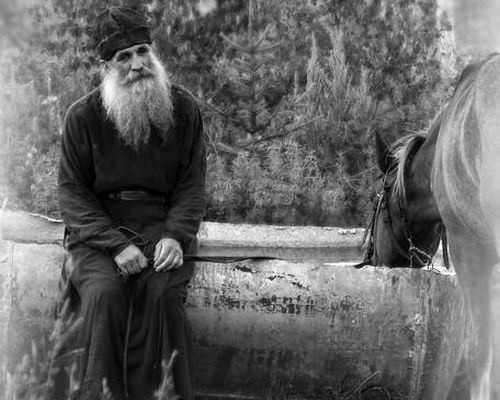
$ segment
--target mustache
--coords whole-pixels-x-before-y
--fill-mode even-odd
[[[125,76],[123,80],[124,84],[130,84],[145,79],[151,79],[155,77],[154,73],[148,69],[143,69],[139,71],[129,71]]]

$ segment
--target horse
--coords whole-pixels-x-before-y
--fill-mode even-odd
[[[404,267],[423,267],[429,264],[442,238],[445,262],[448,248],[458,282],[462,290],[470,322],[464,353],[464,358],[470,381],[470,400],[500,399],[500,391],[491,389],[500,376],[493,371],[500,360],[493,350],[490,281],[494,268],[498,268],[500,249],[500,54],[493,54],[465,68],[447,105],[434,119],[425,135],[413,133],[388,147],[376,133],[376,152],[378,164],[384,175],[382,190],[378,194],[369,228],[370,239],[364,264]]]

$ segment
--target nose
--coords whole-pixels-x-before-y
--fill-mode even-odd
[[[141,58],[135,54],[132,56],[131,65],[130,67],[132,71],[136,71],[138,72],[142,70],[143,68],[143,62]]]

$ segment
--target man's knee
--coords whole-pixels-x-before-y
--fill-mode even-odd
[[[99,308],[104,310],[109,308],[118,312],[121,309],[126,307],[127,301],[123,285],[119,285],[108,282],[98,282],[96,281],[85,285],[82,289],[80,294],[83,304],[93,304]]]
[[[168,284],[152,280],[151,284],[148,287],[148,295],[150,295],[153,302],[157,302],[167,306],[179,303],[184,303],[186,296],[186,290],[185,285],[180,285],[173,287],[169,287]]]

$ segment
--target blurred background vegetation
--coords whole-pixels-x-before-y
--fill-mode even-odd
[[[207,220],[221,222],[344,226],[363,225],[370,211],[378,174],[373,153],[374,132],[378,131],[391,141],[411,131],[424,129],[443,105],[462,66],[455,52],[449,20],[434,0],[154,0],[149,2],[126,0],[22,0],[16,1],[0,0],[0,85],[0,202],[8,198],[8,208],[58,216],[56,181],[62,119],[69,105],[98,84],[99,61],[89,43],[89,28],[96,14],[109,4],[146,8],[150,15],[157,51],[175,80],[197,95],[203,112],[208,150]]]

